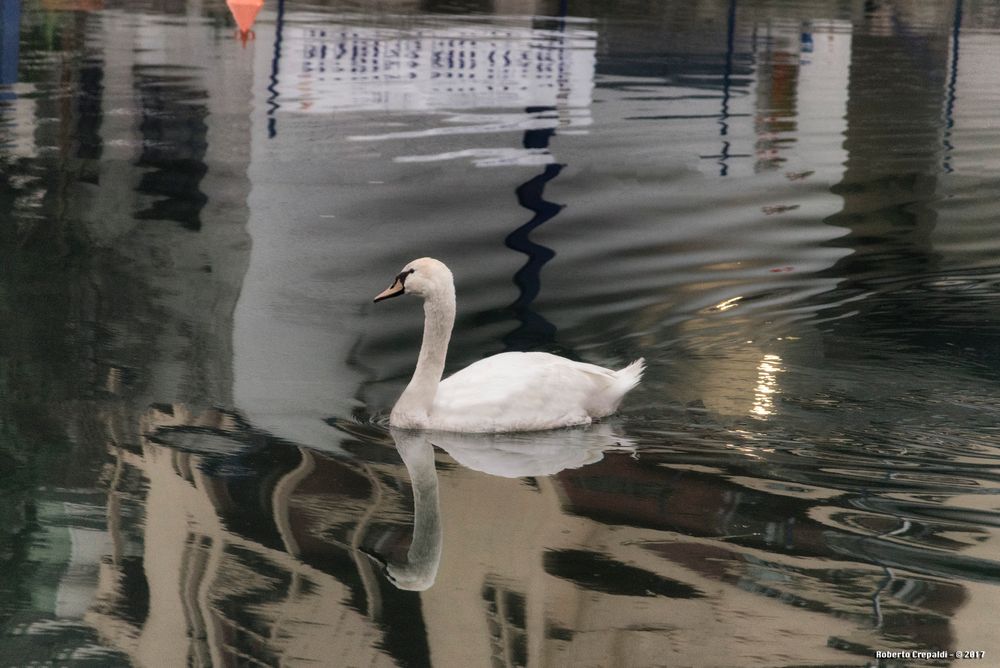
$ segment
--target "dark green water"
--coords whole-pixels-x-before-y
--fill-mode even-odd
[[[229,6],[213,1],[0,0],[0,665],[638,666],[952,665],[954,658],[877,660],[876,651],[986,652],[976,667],[1000,662],[994,614],[1000,602],[1000,108],[1000,9],[988,2],[492,2],[306,3],[268,0],[242,40]],[[422,322],[417,300],[370,303],[407,261],[427,254],[446,261],[456,274],[459,310],[448,370],[504,350],[545,350],[615,368],[644,355],[649,371],[615,418],[590,428],[492,438],[390,432],[386,415],[413,370]]]

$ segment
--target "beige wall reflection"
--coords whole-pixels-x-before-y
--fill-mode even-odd
[[[112,448],[117,466],[108,506],[115,551],[104,560],[96,604],[86,617],[108,643],[124,651],[141,665],[217,665],[272,664],[279,660],[326,665],[333,651],[349,665],[393,665],[391,658],[378,649],[383,638],[378,628],[379,595],[370,564],[353,549],[372,518],[368,508],[375,499],[379,513],[403,513],[397,499],[378,481],[385,468],[338,462],[283,443],[291,456],[278,456],[276,465],[242,491],[223,475],[205,473],[205,456],[161,445],[148,435],[168,433],[183,442],[229,440],[230,448],[246,448],[249,444],[236,440],[238,425],[234,416],[214,409],[193,415],[180,405],[152,409],[142,420],[143,436],[140,451]],[[351,607],[349,586],[330,573],[343,567],[345,560],[357,574],[368,599],[366,612]],[[148,591],[147,614],[136,621],[134,607],[142,607],[143,587],[134,580],[144,580]],[[141,574],[129,574],[126,563],[134,556],[142,562]],[[355,527],[345,533],[336,529],[342,521]]]
[[[139,449],[111,448],[117,464],[108,503],[114,550],[102,564],[98,601],[86,617],[104,639],[143,665],[317,664],[396,665],[409,652],[436,665],[561,665],[599,661],[604,665],[721,665],[731,661],[838,660],[845,654],[827,644],[831,637],[852,637],[856,622],[764,595],[756,585],[783,564],[795,572],[809,568],[811,560],[732,548],[716,538],[692,536],[725,528],[738,502],[710,476],[691,475],[677,482],[677,469],[637,466],[611,431],[593,433],[593,443],[545,443],[442,440],[454,456],[434,455],[426,439],[402,447],[402,465],[385,434],[364,426],[348,437],[347,448],[365,448],[363,460],[347,460],[282,443],[266,443],[231,414],[215,410],[193,413],[179,405],[154,408],[142,419]],[[394,579],[421,593],[394,588],[364,551],[385,560]],[[783,642],[772,645],[760,641],[761,629],[780,629]],[[670,498],[648,499],[643,490],[670,490]],[[454,464],[465,459],[481,471]],[[216,457],[227,443],[232,455]]]

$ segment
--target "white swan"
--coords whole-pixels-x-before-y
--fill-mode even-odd
[[[487,433],[543,430],[585,424],[613,413],[626,393],[640,381],[645,366],[642,358],[617,371],[590,364],[573,361],[547,353],[529,352],[501,353],[476,362],[442,381],[442,375],[456,311],[453,275],[443,263],[431,258],[421,258],[407,264],[387,289],[375,297],[375,302],[405,294],[412,294],[424,298],[425,321],[422,344],[414,375],[390,413],[390,425],[398,428]]]

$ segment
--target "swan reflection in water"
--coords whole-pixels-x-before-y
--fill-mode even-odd
[[[395,561],[387,559],[368,549],[362,550],[380,564],[387,579],[400,590],[424,591],[434,585],[440,562],[443,541],[434,446],[438,446],[464,467],[499,477],[514,478],[550,476],[564,470],[577,468],[600,461],[605,451],[611,449],[632,450],[631,444],[605,423],[592,426],[551,431],[496,434],[478,434],[390,429],[390,433],[411,480],[414,504],[413,537],[405,560]]]
[[[433,447],[424,432],[393,429],[392,434],[397,449],[410,476],[414,503],[413,536],[405,561],[387,561],[372,550],[360,548],[381,565],[388,580],[400,590],[421,591],[428,589],[436,580],[442,549],[442,533],[438,489]]]

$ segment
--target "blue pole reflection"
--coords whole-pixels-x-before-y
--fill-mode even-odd
[[[728,161],[730,157],[730,142],[727,137],[728,133],[729,106],[731,97],[731,89],[734,64],[736,13],[736,0],[730,0],[727,16],[727,37],[725,61],[723,76],[723,91],[719,122],[722,144],[719,157],[720,171],[720,176],[726,176],[728,172]]]
[[[552,163],[547,165],[542,173],[520,185],[515,191],[519,205],[531,211],[535,214],[530,220],[510,233],[505,239],[505,246],[528,256],[528,261],[514,274],[513,281],[519,290],[519,296],[509,307],[520,322],[520,326],[503,337],[506,350],[532,350],[553,342],[557,329],[551,322],[530,308],[531,303],[537,298],[541,288],[541,270],[556,254],[551,248],[533,242],[528,235],[539,226],[555,217],[565,206],[544,200],[544,187],[558,176],[564,165]],[[550,140],[555,134],[555,128],[526,130],[522,143],[524,148],[530,150],[548,149]],[[565,18],[568,14],[568,0],[560,0],[558,31],[563,32],[565,28]],[[556,111],[555,106],[527,107],[526,114],[539,114]]]
[[[951,163],[954,146],[951,141],[952,130],[955,124],[954,117],[955,106],[957,95],[957,82],[960,47],[960,36],[963,12],[963,0],[956,0],[951,45],[951,58],[947,88],[947,96],[945,108],[945,122],[944,145],[945,153],[943,169],[946,173],[950,173],[954,170]]]
[[[267,90],[271,93],[267,100],[268,108],[267,114],[268,118],[268,138],[274,138],[277,133],[275,112],[281,107],[277,100],[279,96],[278,89],[283,28],[284,20],[284,0],[278,0],[272,69]]]
[[[18,79],[20,23],[21,5],[20,0],[0,0],[0,85],[8,85],[16,83]],[[0,100],[9,96],[4,92],[0,92]]]
[[[514,274],[513,281],[519,290],[519,296],[509,307],[522,325],[502,338],[507,349],[524,350],[535,348],[553,341],[555,337],[556,327],[542,316],[531,310],[530,305],[537,297],[541,288],[541,271],[544,265],[555,256],[554,250],[531,241],[529,234],[539,226],[555,217],[564,207],[544,199],[544,189],[547,183],[556,178],[564,165],[548,164],[542,173],[520,185],[516,190],[518,203],[535,214],[530,220],[513,231],[505,239],[505,246],[528,256],[528,261]],[[524,149],[547,149],[555,128],[526,130],[523,141]],[[529,114],[536,114],[555,110],[551,106],[526,109]]]

